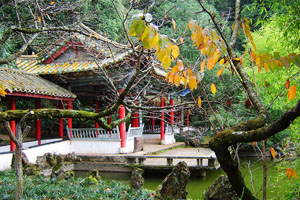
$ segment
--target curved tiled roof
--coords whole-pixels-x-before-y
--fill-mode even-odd
[[[100,60],[98,64],[95,62],[86,61],[82,62],[73,62],[67,61],[63,63],[62,63],[40,64],[33,60],[27,60],[17,59],[16,63],[20,70],[21,69],[27,72],[35,74],[42,74],[40,75],[49,74],[60,74],[76,72],[89,71],[99,69],[99,67],[106,67],[115,63],[117,63],[125,59],[125,58],[129,53],[130,52],[126,52],[124,53],[115,55],[113,58],[107,58]]]
[[[4,86],[7,92],[14,94],[15,93],[22,93],[39,95],[63,98],[76,98],[76,95],[69,91],[51,82],[39,77],[39,76],[21,70],[6,68],[0,68],[0,81]]]

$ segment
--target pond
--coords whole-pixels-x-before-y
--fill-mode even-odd
[[[254,187],[255,193],[259,194],[260,198],[262,194],[261,186],[262,188],[262,179],[263,175],[262,168],[262,162],[254,159],[243,159],[241,163],[241,170],[249,189],[253,190]],[[191,177],[188,182],[187,188],[188,194],[188,199],[203,199],[204,193],[205,191],[220,175],[225,174],[221,169],[208,172],[206,177]],[[268,199],[275,198],[278,192],[277,189],[278,186],[271,185],[275,182],[278,174],[283,172],[276,168],[276,163],[268,160],[268,182],[269,188],[267,191],[267,195]],[[130,174],[122,173],[100,173],[103,179],[109,181],[114,180],[119,181],[125,184],[130,184]],[[148,176],[145,173],[145,181],[144,188],[149,189],[155,191],[157,187],[161,183],[165,176]],[[288,178],[282,180],[288,182]],[[251,173],[248,166],[249,166],[251,166]],[[280,185],[285,184],[282,181]],[[251,184],[251,180],[253,180],[253,184]]]

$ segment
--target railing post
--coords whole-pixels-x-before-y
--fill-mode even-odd
[[[208,161],[208,166],[211,167],[215,167],[216,161],[216,159],[214,158],[209,158]]]
[[[202,164],[203,166],[202,158],[197,158],[197,167],[202,167]]]
[[[168,166],[173,166],[173,158],[167,158],[167,162]]]

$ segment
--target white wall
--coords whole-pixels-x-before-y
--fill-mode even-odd
[[[116,140],[117,141],[70,141],[70,152],[74,152],[77,154],[89,154],[102,153],[118,153],[120,146],[120,141]]]
[[[30,163],[35,163],[38,156],[42,156],[47,153],[64,154],[72,153],[73,152],[77,154],[103,154],[108,153],[115,154],[119,153],[120,145],[120,140],[112,141],[72,141],[68,140],[66,141],[60,141],[53,143],[39,146],[35,146],[30,148],[24,149],[23,151],[26,155]],[[12,158],[12,154],[11,151],[6,153],[0,154],[0,170],[10,169],[11,162]],[[126,145],[128,145],[128,151],[133,152],[134,148],[134,142],[132,138],[131,140],[127,140]]]
[[[10,168],[12,157],[13,154],[11,153],[8,153],[4,154],[0,154],[0,171],[7,170],[5,169],[10,169]]]
[[[63,141],[59,142],[46,145],[39,146],[24,150],[23,151],[26,155],[30,163],[35,163],[37,159],[37,156],[42,156],[47,153],[63,154],[67,154],[72,152],[70,146],[70,141]]]
[[[169,135],[171,134],[165,134],[165,140],[161,141],[162,144],[172,144],[176,142],[174,135],[174,134]]]

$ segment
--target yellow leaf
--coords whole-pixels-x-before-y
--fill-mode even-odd
[[[223,67],[218,71],[217,76],[219,76],[223,73],[224,67]]]
[[[296,86],[294,85],[290,87],[288,93],[288,99],[291,101],[296,95]]]
[[[174,78],[174,84],[177,86],[179,86],[181,81],[180,75],[177,73]]]
[[[202,101],[200,97],[198,97],[198,107],[201,108],[201,105]]]
[[[174,19],[172,19],[173,28],[175,31],[176,27],[176,23]]]
[[[276,156],[276,152],[272,146],[270,149],[271,154],[273,158],[273,160]]]
[[[179,38],[179,39],[182,45],[184,42],[184,41],[182,37]]]
[[[194,75],[193,71],[189,68],[187,69],[190,77],[193,76],[194,76]]]
[[[221,65],[223,65],[225,60],[223,59],[225,58],[222,58],[219,63]]]
[[[197,82],[196,77],[192,76],[190,76],[189,79],[189,86],[190,90],[197,89]]]
[[[214,30],[212,30],[211,33],[212,38],[213,42],[217,42],[215,41],[219,39],[219,37],[216,31]]]
[[[140,39],[141,39],[143,47],[147,49],[150,49],[149,36],[149,26],[146,26],[142,34]]]
[[[176,45],[172,45],[171,49],[172,48],[171,54],[172,56],[172,59],[176,59],[179,55],[179,47]]]
[[[167,75],[167,79],[168,78],[170,83],[173,84],[174,82],[174,73],[173,72],[169,72]]]
[[[179,71],[183,71],[184,70],[184,66],[182,61],[181,60],[177,60],[177,63],[176,61],[178,68]]]
[[[153,38],[149,39],[149,42],[150,48],[154,48],[158,49],[159,47],[159,34],[156,34]]]
[[[184,84],[185,88],[187,87],[187,77],[186,79],[183,75],[181,78]]]
[[[220,53],[217,51],[219,50],[215,51],[215,52],[212,57],[213,58],[213,62],[216,63],[217,63],[219,58],[220,58]]]
[[[221,44],[220,44],[223,55],[225,55],[227,53],[227,49],[224,41],[222,40],[221,39]]]
[[[213,58],[210,58],[207,63],[207,67],[210,71],[214,66],[216,64],[213,62]]]
[[[216,92],[216,88],[215,84],[212,83],[211,86],[211,91],[214,95]]]
[[[297,179],[298,179],[298,175],[297,174],[292,168],[287,168],[286,170],[286,174],[289,180],[291,180],[291,178],[292,176]]]
[[[5,88],[3,84],[4,83],[0,83],[0,96],[4,96],[8,93],[5,92]]]
[[[253,62],[256,62],[256,55],[254,51],[252,49],[251,51],[250,55],[251,53],[251,58]]]
[[[168,69],[170,67],[171,63],[171,58],[169,56],[165,56],[165,58],[164,56],[161,62],[162,62],[162,65],[164,69]]]
[[[269,68],[267,63],[263,63],[263,66],[266,72],[268,72]]]
[[[177,73],[179,70],[177,65],[175,65],[172,69],[172,71],[173,73]]]
[[[41,17],[39,17],[37,18],[40,23],[42,21],[41,18]]]
[[[201,69],[200,72],[202,72],[206,69],[205,68],[206,59],[204,59],[201,65]]]
[[[192,32],[191,37],[192,41],[193,41],[195,46],[197,46],[197,49],[201,49],[204,48],[204,37],[202,32],[202,28],[201,30],[200,26],[195,26],[196,28],[194,32]]]
[[[50,4],[50,5],[54,5],[55,3],[53,0]]]

